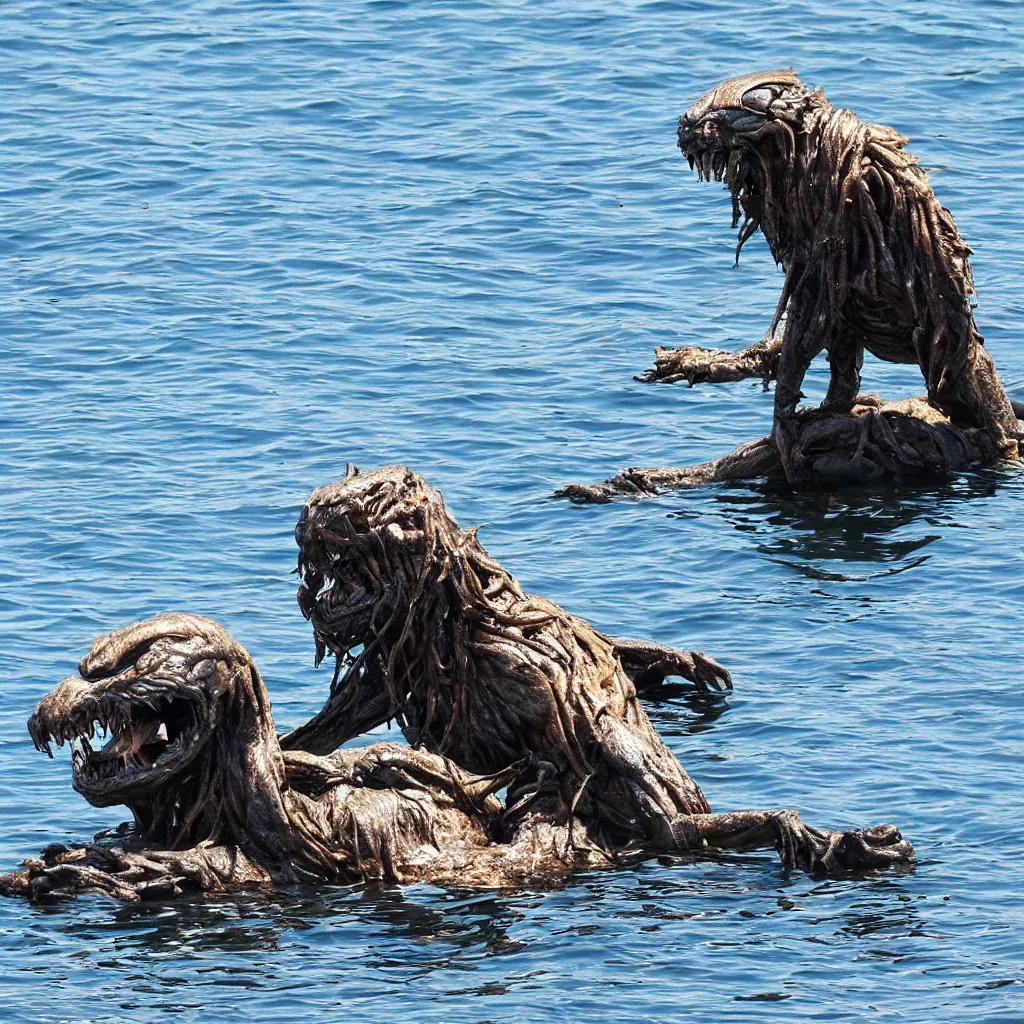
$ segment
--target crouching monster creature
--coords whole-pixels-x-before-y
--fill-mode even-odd
[[[0,894],[42,900],[95,892],[128,902],[169,897],[186,890],[221,892],[241,888],[288,884],[423,881],[482,886],[550,884],[576,869],[606,866],[626,856],[652,852],[704,853],[710,848],[777,847],[785,866],[824,872],[879,867],[912,859],[912,849],[893,826],[843,833],[821,831],[804,825],[794,811],[711,815],[697,786],[678,768],[698,813],[677,813],[660,839],[620,850],[599,850],[581,821],[558,819],[542,806],[506,808],[495,792],[516,782],[528,761],[519,760],[486,777],[471,774],[438,754],[388,742],[322,756],[279,747],[267,693],[249,654],[219,625],[199,616],[168,613],[98,638],[80,666],[80,676],[67,679],[41,701],[28,725],[36,746],[52,754],[50,743],[71,743],[73,787],[95,806],[127,805],[135,821],[106,839],[78,846],[52,845],[20,869],[0,877]],[[89,743],[99,730],[110,738],[99,750]]]
[[[330,649],[337,661],[329,700],[313,719],[282,738],[284,748],[325,752],[364,730],[394,717],[413,746],[446,756],[466,771],[493,775],[521,762],[525,767],[508,789],[505,826],[511,834],[531,817],[568,826],[575,845],[612,860],[627,850],[670,852],[712,846],[779,845],[785,863],[811,867],[877,865],[909,859],[912,850],[892,827],[861,833],[812,833],[790,812],[713,815],[705,797],[654,730],[636,693],[669,675],[681,675],[706,691],[731,687],[728,673],[705,655],[605,635],[548,600],[524,592],[513,575],[486,553],[474,530],[463,530],[449,513],[440,493],[405,466],[358,473],[313,492],[296,526],[300,608],[313,625],[318,664]]]
[[[52,754],[50,744],[71,741],[73,787],[94,806],[126,805],[133,813],[134,825],[115,841],[72,847],[52,845],[19,870],[0,877],[0,893],[42,899],[96,891],[127,901],[170,896],[186,889],[213,891],[283,883],[354,882],[373,879],[451,881],[495,885],[565,870],[565,857],[546,854],[543,843],[526,853],[514,844],[491,841],[501,831],[502,805],[494,793],[516,776],[517,766],[488,779],[471,776],[444,758],[398,744],[380,743],[323,757],[280,750],[264,684],[248,653],[216,622],[194,615],[167,613],[98,638],[80,665],[80,676],[67,679],[41,701],[28,723],[35,746]],[[89,743],[98,731],[111,737],[99,750]]]
[[[751,462],[749,445],[708,466],[684,470],[633,470],[595,488],[571,487],[560,493],[581,502],[719,479],[784,474],[790,484],[861,482],[950,473],[971,463],[1018,457],[1024,433],[1015,413],[1024,411],[1010,402],[975,324],[972,309],[974,288],[968,248],[915,158],[904,149],[908,140],[889,127],[861,122],[851,111],[832,107],[820,89],[807,89],[791,69],[729,79],[700,98],[679,120],[678,145],[701,179],[723,181],[732,198],[733,226],[740,228],[736,256],[759,228],[785,274],[781,296],[765,339],[738,353],[696,348],[658,349],[655,367],[639,379],[650,382],[719,382],[752,377],[776,381],[772,437],[757,443],[760,459]],[[849,417],[864,400],[858,396],[864,351],[891,362],[918,364],[927,384],[927,397],[912,408],[888,407],[873,397],[869,404],[888,420],[888,429],[870,430],[874,416]],[[830,388],[820,409],[798,411],[802,382],[812,360],[824,349],[830,364]],[[807,455],[804,433],[812,429],[814,454],[832,446],[824,464]],[[941,438],[933,439],[936,418],[924,410],[925,403],[939,413]],[[955,436],[952,453],[945,438]]]

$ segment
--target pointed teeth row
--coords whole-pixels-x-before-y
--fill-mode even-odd
[[[162,721],[142,747],[136,747],[130,737],[126,740],[115,738],[101,751],[94,753],[86,738],[72,741],[72,770],[79,783],[88,786],[112,783],[116,780],[158,768],[165,768],[181,757],[185,751],[199,742],[201,732],[198,726],[194,726],[183,734],[177,737],[173,743],[168,742],[166,726]],[[143,748],[156,740],[163,740],[166,745],[152,760]]]
[[[96,738],[98,733],[102,738],[130,736],[141,727],[133,721],[130,706],[118,703],[97,706],[86,711],[65,715],[54,721],[33,717],[29,723],[29,731],[35,747],[53,758],[52,743],[62,748],[65,743]],[[166,740],[167,736],[166,724],[160,718],[160,708],[158,699],[136,702],[151,712],[159,724],[154,737]]]
[[[72,754],[72,770],[79,780],[94,784],[98,782],[110,782],[122,776],[131,776],[151,769],[164,767],[181,756],[185,749],[185,736],[165,747],[156,758],[150,761],[141,753],[126,752],[116,757],[103,759],[87,755],[83,751],[75,749]],[[186,737],[191,744],[199,738],[195,736]]]
[[[728,150],[711,149],[701,152],[686,152],[686,159],[691,170],[696,169],[700,180],[706,181],[719,180],[732,181],[738,176],[742,159],[742,151],[738,148]]]

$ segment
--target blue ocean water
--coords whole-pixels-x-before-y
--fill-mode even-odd
[[[712,83],[747,70],[792,64],[835,102],[906,133],[975,252],[980,327],[1013,395],[1024,398],[1022,331],[1024,8],[1015,0],[657,0],[508,2],[5,2],[0,41],[0,537],[0,870],[56,840],[81,840],[121,819],[72,793],[67,752],[52,762],[33,751],[24,724],[38,697],[73,669],[96,634],[164,609],[190,609],[224,621],[262,666],[282,729],[320,706],[330,672],[313,670],[311,635],[294,602],[292,525],[308,492],[358,466],[406,461],[443,490],[452,509],[525,584],[608,630],[704,649],[733,670],[736,693],[717,704],[678,696],[648,703],[653,720],[717,809],[791,806],[822,826],[898,822],[921,856],[914,872],[828,882],[784,873],[770,853],[583,876],[556,892],[472,892],[423,887],[287,891],[123,909],[94,898],[52,908],[0,902],[0,1017],[20,1021],[287,1020],[434,1021],[816,1021],[1019,1022],[1024,1016],[1024,749],[1021,742],[1024,479],[1009,470],[965,475],[949,485],[892,494],[784,496],[761,487],[722,487],[593,509],[548,500],[560,483],[601,479],[628,465],[679,465],[715,456],[768,431],[772,396],[747,383],[693,390],[634,383],[657,343],[738,347],[762,336],[782,281],[760,239],[733,270],[728,197],[691,176],[674,146],[674,118]],[[893,397],[921,392],[918,370],[867,361],[864,386]]]

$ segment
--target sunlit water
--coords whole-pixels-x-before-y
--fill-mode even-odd
[[[525,584],[607,629],[705,649],[733,670],[736,694],[717,704],[669,693],[649,713],[717,809],[791,806],[819,825],[899,823],[921,856],[915,872],[827,882],[782,872],[773,854],[591,874],[557,891],[500,893],[407,888],[288,891],[122,909],[94,898],[50,909],[0,903],[0,1015],[23,1021],[189,1020],[529,1021],[570,1020],[1019,1022],[1024,1016],[1024,793],[1020,777],[1023,479],[1011,472],[976,473],[943,487],[879,496],[788,496],[757,487],[720,488],[584,510],[547,499],[559,483],[600,479],[627,465],[682,464],[717,455],[769,429],[771,396],[746,383],[696,390],[633,383],[657,343],[738,346],[762,336],[782,280],[759,239],[734,271],[727,196],[691,176],[674,147],[674,118],[711,83],[745,70],[792,64],[835,102],[905,132],[974,249],[981,329],[1011,391],[1021,396],[1024,12],[1017,0],[574,3],[11,3],[0,6],[0,309],[2,485],[0,627],[0,867],[8,869],[52,840],[85,839],[121,815],[91,808],[70,790],[67,750],[52,762],[33,751],[23,723],[39,697],[73,668],[94,635],[163,609],[190,609],[224,621],[263,668],[281,728],[319,707],[330,677],[312,669],[312,637],[294,602],[292,525],[307,493],[357,465],[405,461],[442,488],[453,510]],[[867,363],[864,386],[893,397],[922,391],[917,369]]]

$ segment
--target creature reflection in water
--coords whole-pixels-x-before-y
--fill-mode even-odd
[[[755,534],[759,552],[782,559],[797,559],[811,572],[824,563],[834,563],[841,578],[888,575],[919,563],[926,548],[960,525],[960,509],[996,495],[1002,486],[1015,479],[1015,474],[994,469],[971,470],[952,481],[894,489],[847,489],[839,493],[824,491],[795,493],[785,486],[766,481],[724,487],[713,494],[714,509],[739,530]]]

